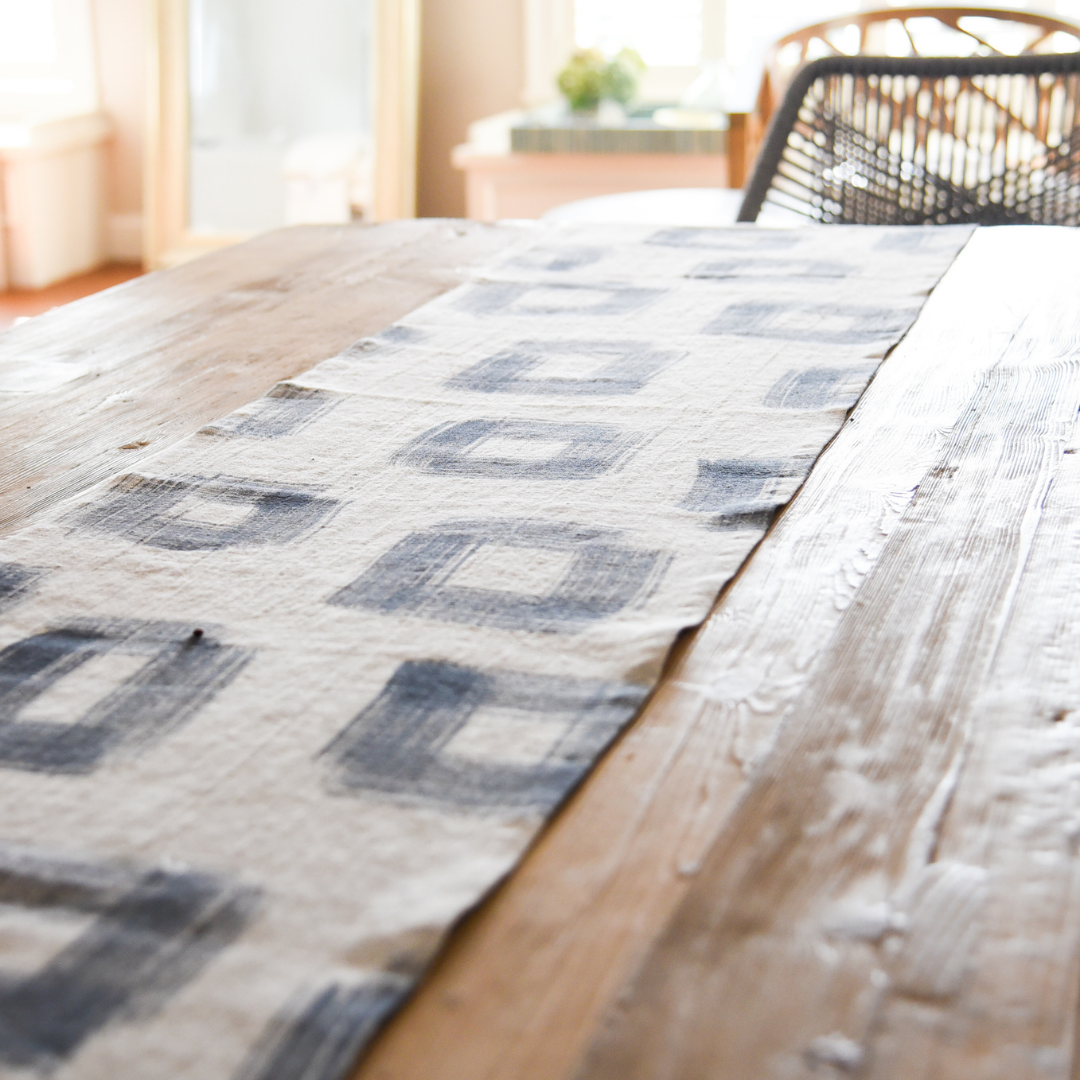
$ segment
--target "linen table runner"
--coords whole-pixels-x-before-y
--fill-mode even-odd
[[[904,333],[971,230],[539,228],[489,272],[157,456],[142,472],[117,476],[0,545],[0,1076],[92,1080],[337,1080],[418,978],[450,926],[511,868],[542,824],[646,699],[677,631],[699,622],[838,429],[886,352]]]

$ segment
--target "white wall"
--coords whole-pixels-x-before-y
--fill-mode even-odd
[[[142,252],[143,152],[148,111],[146,58],[148,51],[148,29],[146,19],[146,0],[93,0],[102,109],[113,119],[115,135],[109,150],[108,169],[108,192],[107,249],[110,257],[118,261],[140,261]]]
[[[468,123],[521,105],[525,83],[524,0],[423,0],[421,22],[421,69],[417,195],[418,216],[465,216],[464,175],[449,164],[452,147],[465,141]]]
[[[466,126],[474,120],[521,104],[524,76],[523,0],[423,0],[423,42],[418,194],[420,212],[429,215],[464,215],[464,179],[449,163],[450,149],[464,140]],[[146,59],[149,47],[145,0],[92,0],[97,38],[102,107],[113,118],[116,134],[109,153],[109,251],[112,258],[137,261],[141,256],[143,193],[143,152],[148,111]],[[303,10],[303,0],[293,0],[298,10]]]
[[[192,17],[192,124],[194,140],[226,140],[238,137],[277,137],[288,140],[324,133],[369,129],[369,21],[367,0],[189,0]]]
[[[310,174],[331,167],[326,148],[337,149],[341,170],[351,170],[366,179],[364,151],[370,131],[371,37],[368,0],[189,0],[191,72],[190,226],[195,232],[237,234],[270,230],[292,222],[316,220],[348,221],[347,183],[343,177],[332,181],[338,199],[330,218],[317,216],[313,203],[300,208],[282,171],[288,163],[305,192],[320,181]]]
[[[92,24],[91,0],[0,0],[0,115],[31,121],[42,121],[92,112],[99,106]]]

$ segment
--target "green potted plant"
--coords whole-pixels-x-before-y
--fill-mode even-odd
[[[600,49],[578,49],[557,77],[557,85],[575,114],[594,114],[602,100],[610,100],[621,106],[627,105],[636,95],[646,65],[635,50],[623,48],[610,61]]]

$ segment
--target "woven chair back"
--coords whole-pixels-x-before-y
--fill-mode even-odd
[[[1036,12],[994,8],[951,7],[915,7],[889,8],[851,13],[798,29],[780,38],[768,51],[757,107],[762,121],[767,122],[797,71],[806,63],[829,56],[862,55],[909,57],[1000,55],[1031,55],[1080,51],[1080,26]]]
[[[1080,51],[1072,54],[951,58],[832,57],[809,63],[798,72],[772,121],[737,220],[754,222],[764,204],[782,207],[820,223],[889,224],[1080,224]]]

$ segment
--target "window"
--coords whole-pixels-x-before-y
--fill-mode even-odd
[[[97,83],[89,0],[0,0],[0,115],[22,119],[42,119],[51,116],[92,112],[98,108]]]
[[[346,222],[354,203],[370,205],[371,172],[369,83],[370,65],[369,3],[357,0],[188,0],[188,83],[190,112],[189,223],[195,233],[255,233],[299,222]]]
[[[599,47],[610,53],[625,45],[637,49],[649,67],[643,86],[643,96],[653,100],[677,98],[705,62],[723,60],[736,70],[747,68],[747,78],[756,85],[762,55],[769,44],[788,30],[858,9],[859,0],[735,0],[573,0],[574,43],[578,47]]]
[[[54,63],[56,59],[56,40],[53,9],[51,0],[0,0],[0,63]]]
[[[526,103],[533,105],[550,101],[554,95],[554,78],[574,47],[598,47],[609,53],[625,45],[637,49],[649,66],[642,88],[642,97],[649,101],[675,100],[692,81],[702,64],[723,59],[734,73],[730,100],[736,109],[752,109],[760,79],[762,60],[769,45],[790,31],[855,11],[909,5],[913,0],[662,0],[525,0],[527,60]],[[952,0],[960,6],[1007,7],[1034,10],[1053,9],[1059,18],[1080,21],[1080,0]]]
[[[614,52],[624,46],[637,50],[649,66],[696,66],[702,60],[703,0],[669,0],[662,7],[653,0],[577,0],[575,10],[575,40],[578,47],[587,48],[598,47],[607,52]]]
[[[740,65],[752,59],[757,62],[771,43],[790,31],[870,6],[853,0],[760,0],[754,3],[733,3],[728,6],[727,19],[728,56],[733,65]],[[886,3],[873,3],[872,7],[890,6]]]

